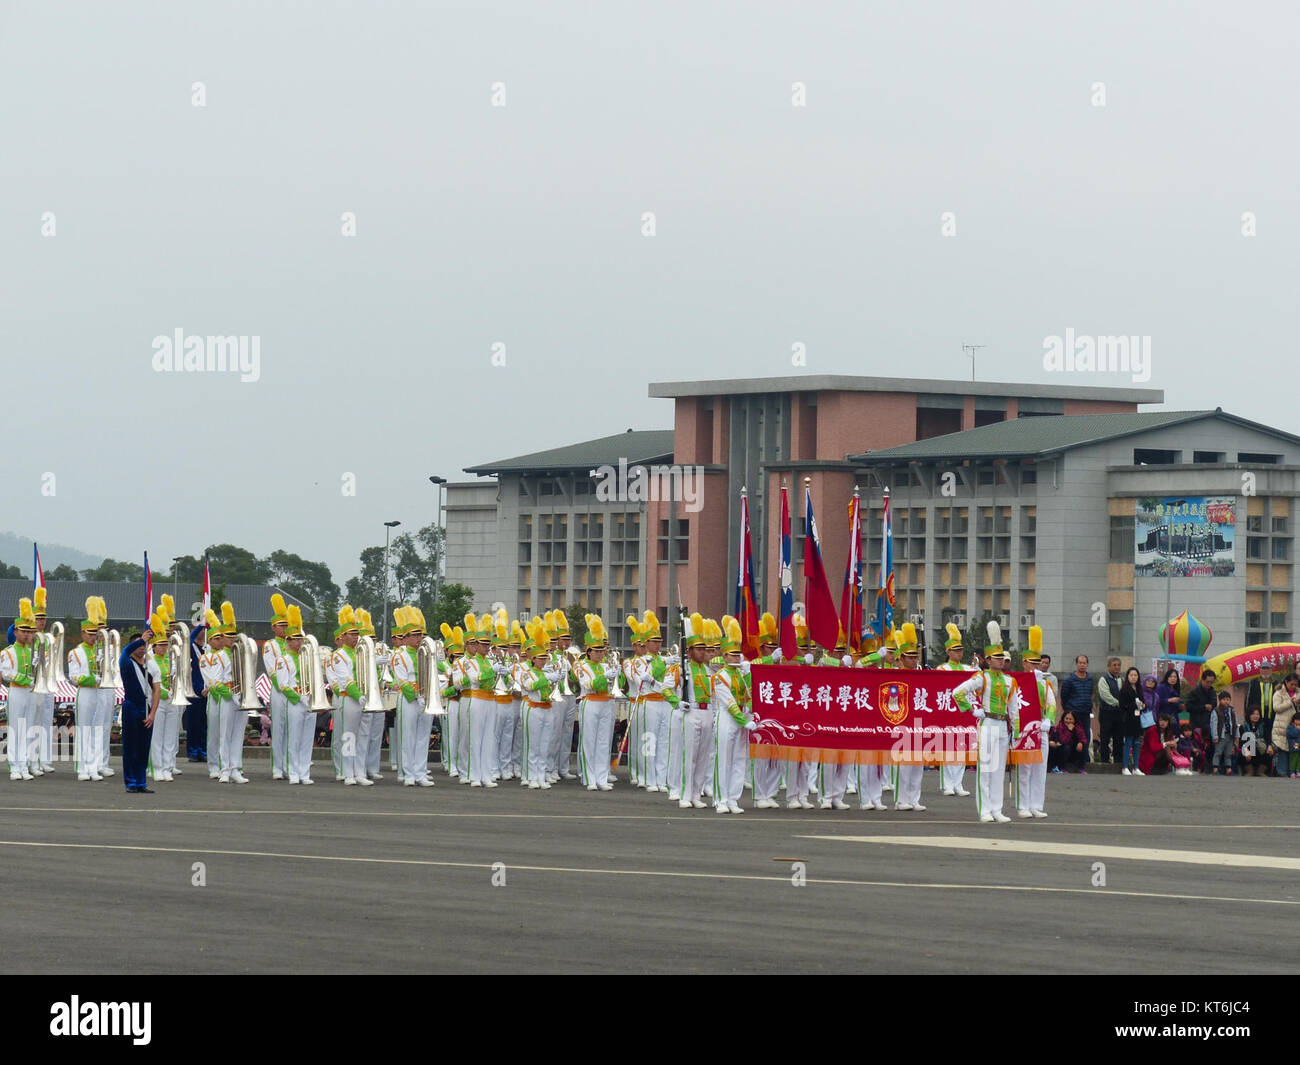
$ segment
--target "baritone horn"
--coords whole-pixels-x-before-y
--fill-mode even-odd
[[[172,622],[172,636],[179,637],[179,673],[176,663],[172,664],[173,701],[170,705],[183,706],[190,700],[197,698],[193,685],[190,633],[188,626],[180,622]],[[185,701],[180,703],[176,701],[178,691]],[[171,653],[171,640],[169,636],[169,660]]]
[[[33,677],[32,693],[39,695],[52,694],[56,690],[52,678],[53,636],[46,632],[39,632],[34,636],[32,657]]]
[[[233,671],[233,685],[237,688],[240,701],[240,708],[247,711],[262,710],[262,704],[256,692],[256,680],[258,673],[258,655],[256,643],[244,633],[238,633],[233,637],[234,645],[231,650]]]
[[[121,686],[120,664],[121,646],[121,636],[118,630],[101,628],[96,637],[95,663],[99,677],[98,688],[112,690]]]
[[[318,713],[331,711],[333,707],[326,690],[323,655],[318,641],[314,635],[305,634],[299,660],[305,663],[300,671],[299,684],[302,694],[307,700],[310,710]]]
[[[443,643],[426,636],[421,641],[417,651],[417,692],[425,702],[424,715],[439,716],[446,714],[441,698],[442,680],[437,666],[443,655]]]
[[[172,692],[168,704],[172,707],[188,707],[189,697],[185,691],[190,660],[188,645],[179,632],[174,631],[168,636],[167,651],[168,668],[171,679]]]
[[[365,712],[381,712],[385,710],[384,702],[380,688],[376,659],[376,647],[373,638],[367,635],[360,637],[356,646],[356,659],[357,683],[361,692],[361,709]]]

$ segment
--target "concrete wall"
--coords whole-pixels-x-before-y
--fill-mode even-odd
[[[501,557],[497,499],[498,483],[491,479],[475,482],[450,484],[446,486],[447,549],[445,579],[447,583],[463,583],[474,589],[474,609],[480,613],[486,611],[493,601],[500,599],[505,590],[503,562]]]

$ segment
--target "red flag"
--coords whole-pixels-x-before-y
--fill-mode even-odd
[[[740,623],[742,635],[742,648],[746,659],[752,660],[758,656],[759,621],[754,586],[752,553],[747,494],[742,488],[740,520],[740,544],[735,601],[735,616]]]
[[[834,601],[830,592],[822,557],[811,497],[810,489],[806,487],[806,525],[804,555],[804,587],[805,619],[808,626],[810,638],[825,649],[832,649],[836,646],[839,628],[839,620]]]
[[[840,609],[840,613],[849,651],[859,654],[861,647],[861,636],[863,616],[862,571],[860,551],[861,526],[860,519],[860,498],[855,488],[855,493],[849,504],[849,547]]]
[[[793,622],[793,585],[791,561],[791,529],[787,487],[783,485],[781,489],[781,504],[779,592],[779,638],[782,655],[787,660],[793,660],[797,653],[797,636]]]

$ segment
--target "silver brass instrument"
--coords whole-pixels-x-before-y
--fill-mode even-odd
[[[373,638],[367,635],[360,637],[356,646],[356,680],[361,692],[361,709],[365,712],[383,712],[385,708],[378,677],[376,658],[376,648]]]
[[[580,690],[576,685],[572,672],[582,657],[582,651],[573,643],[562,652],[562,659],[568,657],[567,665],[561,660],[563,694],[570,696],[576,696]]]
[[[316,637],[307,633],[303,638],[299,659],[300,666],[298,679],[300,691],[308,703],[309,709],[317,713],[328,712],[333,709],[331,700],[326,690],[327,683],[324,671],[324,656]]]
[[[438,669],[438,662],[442,658],[443,648],[442,642],[425,636],[417,649],[417,669],[416,688],[419,695],[425,702],[424,715],[442,716],[445,712],[441,697],[443,679]]]
[[[66,669],[65,638],[65,630],[62,622],[55,621],[48,631],[52,639],[52,646],[51,675],[50,682],[55,692],[62,685],[67,683]]]
[[[189,645],[179,632],[174,631],[168,636],[167,651],[168,669],[171,681],[171,696],[167,704],[172,707],[188,707],[189,697],[185,691],[187,675],[190,664]]]
[[[238,692],[241,709],[249,711],[262,710],[262,703],[258,697],[256,689],[259,655],[256,643],[244,633],[238,633],[233,638],[234,643],[231,649],[233,686]]]
[[[191,648],[189,627],[176,621],[173,625],[173,635],[180,638],[180,673],[173,663],[171,676],[173,692],[172,706],[185,706],[188,701],[197,697],[193,685]],[[176,702],[178,691],[184,702]],[[169,636],[169,655],[171,654],[171,640]]]
[[[392,686],[391,662],[394,653],[384,642],[379,642],[376,646],[376,658],[377,672],[380,676],[382,683],[384,707],[385,711],[397,709],[398,693]]]
[[[32,657],[33,679],[32,693],[40,695],[51,694],[55,691],[52,676],[53,638],[51,634],[46,632],[39,632],[35,634],[32,646]]]
[[[96,638],[95,664],[99,680],[97,687],[101,689],[114,690],[121,685],[120,663],[121,647],[121,636],[118,630],[102,628],[98,631]]]
[[[509,695],[509,689],[505,674],[497,673],[496,682],[494,688],[494,695]],[[505,664],[502,656],[498,655],[493,661],[494,666]]]
[[[623,674],[621,654],[615,649],[610,652],[610,663],[614,668],[616,675],[612,688],[611,694],[617,697],[620,696],[626,697],[627,693],[625,686],[626,679]]]

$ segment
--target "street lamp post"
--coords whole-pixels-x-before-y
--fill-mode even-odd
[[[402,522],[394,520],[385,522],[386,533],[383,580],[383,633],[382,640],[386,645],[388,633],[388,589],[390,537],[392,528],[399,526]]]
[[[442,558],[445,554],[445,529],[442,518],[442,501],[444,497],[445,490],[444,486],[448,483],[447,479],[436,475],[430,475],[428,479],[434,485],[438,495],[436,510],[437,527],[440,533],[440,541],[441,547],[434,561],[433,588],[433,602],[435,606],[438,604],[440,587],[440,573]]]
[[[178,599],[178,564],[181,560],[183,556],[178,556],[172,558],[173,566],[173,603]]]

